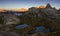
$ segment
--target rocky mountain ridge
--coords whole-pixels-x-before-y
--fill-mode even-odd
[[[50,32],[57,32],[55,31],[60,30],[59,26],[60,27],[59,21],[60,23],[60,12],[59,14],[60,10],[55,9],[57,8],[52,8],[50,4],[48,3],[46,7],[47,8],[37,8],[33,7],[28,9],[29,10],[25,12],[27,13],[17,16],[19,15],[15,15],[10,13],[8,15],[8,11],[7,14],[0,15],[2,18],[1,18],[3,22],[1,23],[0,24],[3,26],[1,27],[0,28],[3,32],[4,31],[9,32],[7,31],[12,31],[20,33],[22,36],[36,36],[40,34],[44,35],[43,36],[45,36],[45,35],[42,34],[44,34],[46,34],[42,32],[42,33],[37,34],[38,32],[36,34],[34,33],[33,35],[29,34],[29,31],[34,30],[36,26],[43,26],[47,29],[48,27],[50,30]],[[18,30],[15,28],[17,25],[22,24],[24,24],[22,23],[29,25],[29,26],[25,28],[20,30],[21,29]],[[49,35],[46,35],[46,36],[47,36]],[[0,21],[1,21],[1,20],[0,19]]]

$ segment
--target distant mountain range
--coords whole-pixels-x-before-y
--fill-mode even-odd
[[[10,10],[0,9],[0,12],[12,11],[13,12],[25,12],[29,10],[25,8],[19,8],[21,9],[16,9]],[[44,5],[38,6],[34,7],[36,8],[44,8],[42,9],[47,8],[52,8],[50,4],[48,2],[47,6],[42,6]],[[54,8],[56,9],[55,6]]]
[[[26,9],[24,8],[20,9],[19,11],[15,10],[6,10],[0,9],[0,14],[14,14],[19,15],[29,12],[31,12],[36,13],[34,12],[38,13],[39,11],[40,10],[48,15],[54,15],[60,12],[60,10],[58,10],[54,7],[50,7],[52,6],[48,3],[46,6],[42,6],[34,7],[29,8],[26,12]]]

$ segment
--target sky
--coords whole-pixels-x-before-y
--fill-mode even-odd
[[[60,8],[60,3],[59,5],[60,1],[60,0],[0,0],[0,9],[13,9],[24,8],[28,8],[36,6],[45,5],[46,7],[47,3],[48,3],[52,4],[50,5],[57,8]]]

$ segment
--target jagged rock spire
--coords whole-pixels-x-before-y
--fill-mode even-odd
[[[60,9],[56,12],[60,13]]]
[[[50,4],[48,3],[46,6],[46,8],[52,8]]]
[[[60,7],[59,10],[57,11],[60,11]]]

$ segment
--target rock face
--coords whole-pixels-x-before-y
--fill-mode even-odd
[[[55,18],[56,22],[60,23],[60,8],[56,13],[56,20]]]
[[[45,13],[48,17],[52,18],[56,18],[56,14],[57,10],[55,7],[50,7],[52,6],[48,3],[46,7],[47,8],[42,9],[42,12]]]
[[[30,36],[48,36],[48,34],[42,33],[36,33],[32,35]]]
[[[28,11],[31,13],[31,12],[35,13],[39,12],[39,9],[34,7],[31,8],[30,7]]]
[[[60,14],[60,8],[57,12],[57,14]]]
[[[8,25],[11,24],[16,24],[20,22],[20,18],[19,20],[16,16],[8,14],[9,15],[4,15],[4,24]]]
[[[50,4],[47,4],[46,8],[44,10],[45,13],[50,14],[54,14],[58,11],[57,10],[56,8],[52,8]]]
[[[34,34],[30,36],[37,36],[37,33]]]

